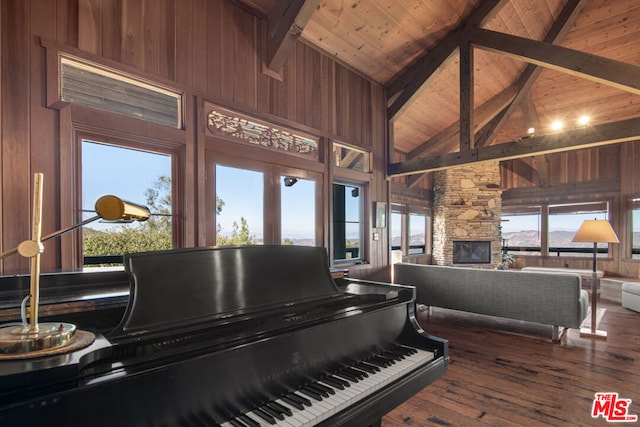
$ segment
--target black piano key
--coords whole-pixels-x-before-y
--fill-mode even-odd
[[[320,401],[322,400],[322,396],[318,393],[310,389],[305,387],[305,388],[300,389],[299,392],[314,399],[318,401]]]
[[[331,386],[340,390],[344,390],[345,386],[342,382],[337,381],[332,377],[326,377],[322,379],[323,382]]]
[[[341,384],[345,387],[350,387],[350,385],[349,381],[334,375],[332,375],[328,377],[328,378]]]
[[[303,396],[298,393],[295,392],[290,394],[289,393],[288,397],[306,406],[311,406],[312,404],[310,400]]]
[[[365,372],[361,370],[359,370],[353,367],[346,367],[345,369],[349,372],[355,375],[361,380],[364,378],[368,377],[368,374]]]
[[[346,371],[343,370],[338,372],[334,375],[349,381],[358,383],[359,380],[357,376],[350,373]]]
[[[406,352],[407,355],[411,355],[417,353],[417,350],[415,349],[404,345],[398,344],[396,348],[405,352]]]
[[[269,402],[262,405],[277,414],[279,419],[283,419],[285,415],[287,415],[286,411],[285,411],[281,405],[279,405],[273,404],[276,402]]]
[[[395,360],[401,360],[405,358],[405,355],[400,352],[395,351],[391,350],[387,350],[382,353],[383,356],[388,357]]]
[[[275,425],[276,423],[275,417],[272,416],[272,415],[265,411],[261,408],[258,408],[253,411],[257,414],[257,415],[270,424]]]
[[[311,384],[307,384],[304,388],[309,389],[313,391],[323,397],[326,398],[330,395],[329,394],[328,392],[322,388],[318,387],[315,383],[309,383]]]
[[[246,427],[248,426],[244,423],[235,418],[234,419],[230,419],[229,422],[231,424],[235,427]]]
[[[304,410],[305,407],[304,404],[292,398],[288,395],[282,397],[282,400],[299,410]]]
[[[367,372],[370,374],[374,374],[379,371],[380,371],[380,368],[374,365],[369,364],[365,362],[360,362],[354,366],[356,367],[356,368]]]
[[[292,416],[292,412],[291,409],[284,406],[274,401],[272,401],[268,403],[271,407],[276,408],[282,413],[283,413],[288,416]]]
[[[256,421],[252,418],[247,415],[241,415],[238,417],[236,417],[240,420],[245,424],[250,427],[259,427],[261,426],[259,422]]]
[[[273,417],[277,418],[281,420],[284,420],[284,414],[277,410],[269,406],[269,404],[264,405],[259,408],[266,412]]]
[[[379,366],[385,368],[391,365],[392,361],[387,358],[385,358],[377,355],[372,357],[372,358],[368,360],[369,362]]]
[[[313,385],[318,388],[325,391],[326,393],[331,394],[335,394],[335,391],[331,388],[317,382],[313,384]]]

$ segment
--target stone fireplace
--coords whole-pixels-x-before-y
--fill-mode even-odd
[[[477,164],[467,165],[435,172],[434,177],[433,257],[434,263],[438,265],[458,265],[485,268],[495,268],[501,262],[501,196],[499,162],[488,162]]]

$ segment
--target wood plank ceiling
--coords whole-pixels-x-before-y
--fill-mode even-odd
[[[469,161],[497,158],[508,158],[582,147],[585,140],[590,145],[640,139],[640,1],[631,0],[359,0],[238,0],[264,15],[272,29],[283,22],[294,37],[319,48],[386,88],[395,156],[389,169],[391,175],[412,175],[415,183],[419,173]],[[564,121],[564,133],[560,135],[551,130],[551,124],[558,119]],[[582,114],[591,117],[587,127],[577,122]],[[286,43],[276,40],[277,54],[281,56]],[[530,127],[535,128],[535,138],[525,138]]]

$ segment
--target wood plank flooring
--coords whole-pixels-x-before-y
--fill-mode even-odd
[[[411,426],[603,426],[608,424],[602,417],[594,419],[590,416],[595,392],[618,392],[620,398],[632,399],[628,414],[640,415],[640,313],[623,308],[617,299],[600,299],[599,308],[607,308],[599,328],[609,332],[606,340],[580,337],[578,330],[569,330],[560,343],[551,343],[551,327],[510,320],[504,320],[436,308],[426,321],[426,311],[420,313],[419,318],[425,330],[433,335],[450,340],[450,361],[448,372],[444,376],[391,412],[382,421],[382,427]],[[640,425],[640,422],[622,425]]]

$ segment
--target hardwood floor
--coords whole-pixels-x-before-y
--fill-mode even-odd
[[[558,344],[551,343],[551,327],[523,322],[498,319],[435,308],[427,321],[425,311],[419,317],[422,325],[430,334],[450,340],[450,365],[445,376],[432,384],[387,415],[382,422],[382,427],[409,426],[470,426],[479,425],[502,426],[601,426],[609,424],[601,417],[593,420],[591,412],[595,392],[617,392],[620,398],[632,400],[628,413],[640,416],[640,314],[622,307],[618,298],[600,300],[599,308],[607,308],[599,327],[609,332],[606,340],[580,337],[578,330],[570,330]],[[639,421],[629,425],[640,425]]]

